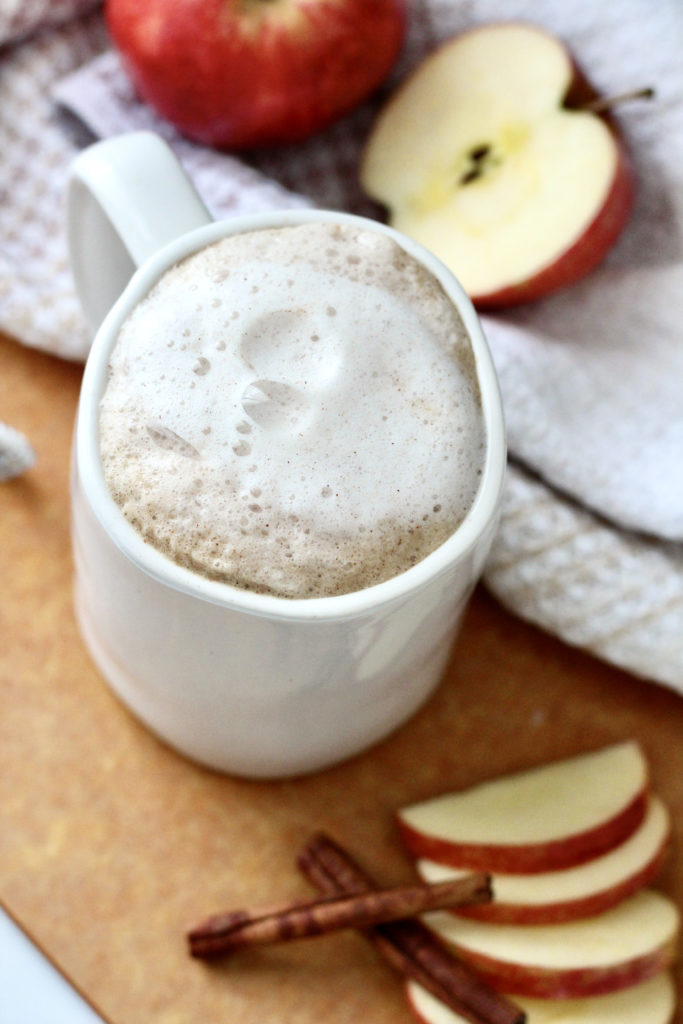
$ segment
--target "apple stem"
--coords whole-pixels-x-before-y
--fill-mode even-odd
[[[600,113],[628,101],[640,99],[653,99],[656,94],[654,88],[650,87],[646,87],[640,89],[628,91],[611,97],[601,97],[583,104],[578,109],[595,113]]]

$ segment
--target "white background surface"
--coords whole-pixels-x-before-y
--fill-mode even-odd
[[[0,910],[0,1024],[102,1024],[102,1019],[69,984],[60,973],[42,954],[8,915]]]

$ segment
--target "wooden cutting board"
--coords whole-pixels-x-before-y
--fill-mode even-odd
[[[393,811],[404,802],[633,736],[648,753],[655,787],[672,809],[676,829],[674,852],[657,886],[681,903],[683,892],[683,700],[666,689],[637,680],[568,647],[506,613],[481,589],[476,593],[452,662],[437,693],[413,720],[375,749],[339,767],[299,780],[257,783],[217,775],[188,763],[153,738],[112,696],[84,651],[72,616],[68,484],[70,442],[81,369],[0,338],[0,418],[26,432],[38,450],[38,465],[21,479],[0,485],[0,545],[3,586],[0,615],[0,901],[111,1024],[201,1024],[219,1020],[253,1024],[363,1021],[372,1024],[412,1020],[396,978],[359,936],[350,933],[240,954],[224,964],[207,966],[186,956],[183,928],[208,913],[234,906],[279,901],[311,892],[293,865],[296,853],[312,831],[323,827],[342,842],[383,882],[394,883],[413,877],[393,825]]]

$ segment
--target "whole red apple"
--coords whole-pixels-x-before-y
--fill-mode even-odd
[[[106,11],[109,31],[139,96],[184,135],[215,147],[237,149],[297,141],[310,136],[352,110],[385,80],[398,55],[405,31],[404,0],[144,0],[108,0]]]

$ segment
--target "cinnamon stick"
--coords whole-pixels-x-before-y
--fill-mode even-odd
[[[508,999],[496,992],[464,963],[458,959],[419,920],[403,919],[362,930],[379,952],[395,970],[415,980],[472,1024],[524,1024],[527,1016]],[[345,850],[323,833],[318,833],[309,842],[298,858],[299,868],[317,888],[326,894],[368,892],[376,887],[374,880],[357,864]]]
[[[410,917],[428,911],[491,900],[490,878],[485,873],[474,873],[463,878],[430,885],[424,884],[381,890],[374,889],[361,893],[336,895],[306,903],[299,902],[255,911],[239,910],[212,916],[187,933],[192,956],[203,958],[219,956],[244,947],[285,941],[323,934],[344,928],[365,928],[388,921]]]

